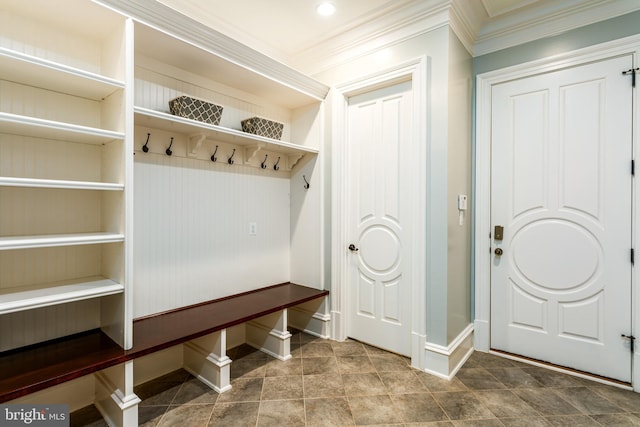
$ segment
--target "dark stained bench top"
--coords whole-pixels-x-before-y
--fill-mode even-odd
[[[132,349],[124,350],[98,329],[40,344],[0,353],[0,404],[52,386],[179,344],[233,326],[309,301],[327,296],[329,291],[315,289],[290,283],[284,283],[158,314],[134,320],[133,329],[134,344]]]

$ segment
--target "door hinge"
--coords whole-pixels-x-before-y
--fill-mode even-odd
[[[635,340],[636,338],[632,335],[628,335],[622,334],[621,337],[625,339],[629,340],[630,344],[630,349],[631,353],[634,353],[634,346]]]
[[[623,75],[629,75],[629,73],[632,77],[632,87],[634,87],[635,89],[636,83],[636,74],[639,70],[640,72],[640,68],[633,68],[622,72]]]
[[[632,160],[631,163],[631,172],[632,176],[635,176],[635,160]]]
[[[635,249],[631,248],[631,253],[630,251],[631,259],[631,264],[634,265],[634,259],[635,257],[634,250]]]

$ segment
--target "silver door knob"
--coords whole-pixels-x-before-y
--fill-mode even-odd
[[[356,252],[360,249],[358,248],[353,244],[350,244],[348,247],[349,250],[353,252]]]

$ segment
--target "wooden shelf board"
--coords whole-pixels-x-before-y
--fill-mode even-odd
[[[209,138],[216,141],[224,142],[241,146],[251,146],[262,145],[266,149],[289,155],[302,153],[303,154],[317,154],[320,150],[294,144],[289,142],[277,140],[247,133],[237,130],[208,124],[185,118],[141,107],[134,107],[136,125],[140,125],[158,129],[170,132],[177,132],[188,136],[200,134],[204,134]]]
[[[0,237],[0,250],[10,250],[49,247],[71,246],[93,244],[115,243],[124,241],[124,234],[100,232],[101,233],[84,233],[70,234],[48,235],[26,236],[20,236]]]
[[[99,101],[116,91],[124,88],[124,83],[110,78],[50,61],[0,47],[0,78],[18,83],[36,87],[46,88],[50,90]]]
[[[2,296],[0,304],[0,315],[43,307],[110,295],[124,292],[124,286],[111,280],[99,277],[101,278],[88,278],[72,282],[53,284],[45,286],[36,286],[25,288],[12,288],[3,290],[0,294]]]
[[[48,120],[2,112],[0,112],[0,133],[12,134],[56,140],[92,144],[104,144],[114,140],[123,140],[125,136],[124,133],[67,123]]]
[[[124,190],[124,185],[117,183],[107,183],[87,181],[59,180],[29,178],[11,177],[4,177],[0,176],[0,186],[15,187],[44,188],[66,189],[89,190],[122,191]]]

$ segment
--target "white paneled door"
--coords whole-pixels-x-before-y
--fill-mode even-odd
[[[621,74],[632,67],[632,56],[623,56],[495,85],[492,92],[492,154],[491,207],[492,227],[491,308],[491,348],[626,382],[631,382],[631,355],[629,343],[622,335],[631,335],[632,121],[632,98],[631,79]],[[503,226],[503,236],[497,226]]]
[[[409,246],[410,232],[410,178],[407,173],[408,157],[411,148],[412,108],[411,81],[382,88],[349,98],[348,117],[348,175],[345,179],[347,184],[349,229],[350,242],[345,242],[344,250],[350,251],[349,278],[348,288],[349,306],[348,335],[363,342],[404,355],[411,355],[411,275]]]

